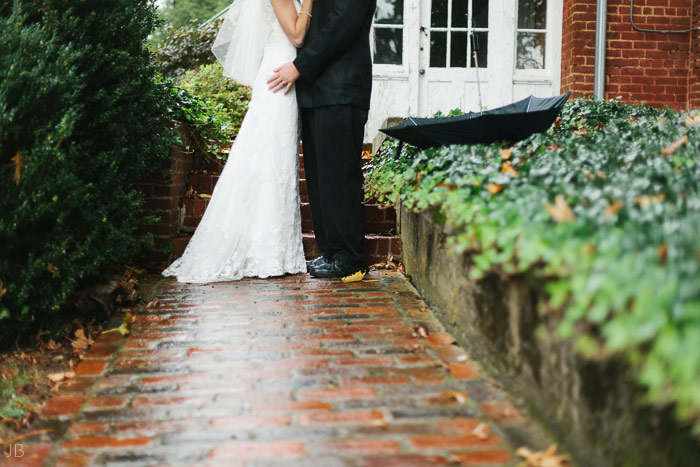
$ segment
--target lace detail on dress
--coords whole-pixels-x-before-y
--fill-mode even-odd
[[[254,83],[250,105],[206,211],[184,254],[162,273],[166,276],[176,276],[178,281],[200,283],[237,280],[246,277],[266,277],[305,272],[306,266],[302,241],[298,178],[298,109],[293,88],[286,96],[281,92],[274,94],[268,90],[266,82],[275,68],[294,59],[296,55],[295,49],[286,37],[274,14],[274,10],[268,0],[263,0],[267,5],[266,12],[269,30],[262,64]]]

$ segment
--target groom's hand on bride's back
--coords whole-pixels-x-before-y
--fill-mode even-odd
[[[274,72],[273,76],[267,81],[270,90],[275,93],[286,87],[284,94],[287,94],[295,82],[300,76],[300,74],[293,62],[289,62],[273,70]]]

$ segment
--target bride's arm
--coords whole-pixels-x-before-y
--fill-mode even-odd
[[[270,0],[275,12],[277,18],[283,30],[293,44],[297,47],[301,47],[303,43],[310,24],[311,15],[313,0],[304,0],[301,11],[298,15],[293,2],[296,0]]]

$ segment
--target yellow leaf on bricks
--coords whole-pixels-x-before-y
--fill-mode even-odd
[[[345,283],[357,282],[362,281],[363,277],[364,278],[366,273],[361,270],[357,272],[348,276],[342,278],[342,282]]]
[[[492,195],[494,195],[500,193],[503,189],[503,185],[496,184],[494,183],[490,183],[488,187],[487,192]]]
[[[574,221],[575,216],[572,210],[567,203],[565,199],[562,195],[558,194],[555,198],[555,205],[546,204],[545,208],[550,215],[557,223]]]
[[[688,143],[688,136],[684,134],[684,136],[680,138],[673,143],[668,146],[661,151],[663,156],[670,156],[674,154],[678,149]]]
[[[146,309],[153,309],[158,307],[159,303],[159,301],[158,300],[154,300],[147,303],[149,304],[146,305]]]

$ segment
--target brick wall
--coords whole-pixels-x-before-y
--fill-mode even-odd
[[[155,170],[148,178],[138,185],[138,189],[144,193],[145,197],[144,214],[157,216],[160,220],[155,223],[142,227],[137,234],[141,235],[149,233],[154,234],[156,246],[159,250],[172,248],[172,240],[179,231],[182,223],[181,215],[181,201],[187,185],[187,178],[193,167],[194,159],[193,154],[186,151],[182,146],[172,145],[170,152],[170,157],[161,169]],[[171,253],[159,253],[145,260],[151,263],[160,263],[169,261]],[[188,138],[185,132],[183,139]]]
[[[694,31],[691,35],[690,68],[689,75],[689,90],[688,107],[694,109],[700,109],[700,31]],[[693,28],[700,27],[700,0],[693,0],[692,23]]]
[[[608,17],[605,98],[621,96],[624,101],[644,103],[657,106],[667,105],[678,110],[686,110],[692,102],[691,70],[691,34],[664,34],[634,31],[629,19],[630,0],[608,0]],[[595,47],[595,22],[596,0],[564,0],[564,14],[562,56],[562,91],[571,91],[577,96],[593,94]],[[634,18],[637,26],[643,29],[673,30],[688,29],[691,24],[691,14],[697,16],[697,0],[635,0]]]
[[[593,94],[594,84],[595,32],[596,24],[596,0],[564,0],[563,9],[562,50],[562,69],[561,84],[562,92],[570,91],[577,97]]]

